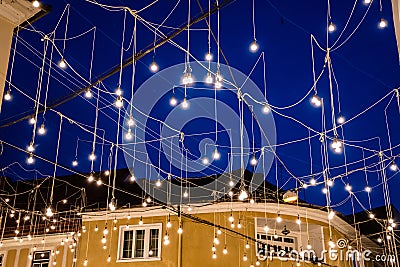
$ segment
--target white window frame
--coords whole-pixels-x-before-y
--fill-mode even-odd
[[[35,256],[36,254],[45,253],[49,253],[49,255],[48,262],[44,261],[44,260],[39,263],[47,263],[49,267],[52,265],[52,258],[51,251],[53,250],[48,250],[44,249],[46,250],[42,250],[34,251],[32,254],[32,260],[30,262],[30,266],[34,267],[33,266],[35,263]]]
[[[2,251],[0,251],[0,256],[2,256],[2,260],[0,266],[1,267],[5,267],[6,265],[5,266],[6,262],[6,252]]]
[[[162,223],[156,223],[154,224],[132,225],[124,226],[120,226],[119,231],[118,253],[117,262],[126,262],[147,261],[161,261],[162,242],[161,244],[162,234]],[[124,232],[127,231],[135,231],[138,230],[145,230],[144,243],[144,258],[135,258],[134,256],[135,250],[134,246],[135,242],[135,235],[134,233],[132,244],[132,254],[133,252],[132,258],[123,258]],[[158,252],[157,257],[148,257],[149,250],[150,232],[151,229],[159,229],[158,244]]]

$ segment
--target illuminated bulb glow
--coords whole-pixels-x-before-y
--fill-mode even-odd
[[[94,161],[96,159],[96,155],[92,152],[89,156],[89,160]]]
[[[204,157],[202,160],[202,164],[205,165],[209,164],[209,161],[207,157]]]
[[[8,90],[4,96],[4,100],[9,101],[10,101],[12,97],[11,96],[10,90],[9,92]]]
[[[239,220],[237,226],[239,230],[240,228],[241,230],[242,226],[240,222],[240,220]]]
[[[183,197],[186,198],[188,197],[188,193],[186,189],[184,193],[183,192]]]
[[[310,250],[312,249],[312,246],[309,244],[307,244],[307,249]]]
[[[255,201],[252,197],[250,200],[250,204],[254,204],[255,202]]]
[[[383,29],[387,27],[388,25],[387,21],[384,19],[382,17],[378,25],[379,27],[379,28]]]
[[[115,102],[115,106],[118,108],[121,108],[123,105],[123,100],[121,96],[117,97],[117,98]]]
[[[109,176],[110,175],[110,171],[108,170],[107,169],[104,173],[105,176]]]
[[[215,160],[219,160],[221,156],[221,155],[216,147],[213,153],[213,159]]]
[[[127,133],[125,135],[125,139],[130,140],[132,139],[132,136],[131,129],[129,128]]]
[[[341,115],[337,118],[337,122],[340,124],[343,124],[345,121],[345,117]]]
[[[248,194],[245,190],[241,190],[240,194],[239,195],[239,200],[243,201],[244,200],[248,198]]]
[[[170,98],[169,104],[172,106],[176,106],[178,102],[176,98],[173,96]]]
[[[217,257],[216,253],[214,252],[212,256],[212,259],[216,259]]]
[[[67,65],[65,61],[64,58],[60,58],[62,59],[58,62],[58,67],[62,69],[64,69],[68,66]]]
[[[232,214],[231,214],[228,219],[230,223],[231,222],[234,222],[234,218]]]
[[[370,213],[369,216],[369,218],[373,219],[375,216],[373,213]]]
[[[213,83],[213,79],[211,74],[212,73],[208,72],[205,80],[205,83],[210,84],[212,84]]]
[[[282,222],[282,219],[280,215],[278,214],[277,218],[276,219],[276,220],[278,223]]]
[[[263,228],[266,233],[270,230],[268,226],[266,225],[265,224],[264,228]]]
[[[128,179],[132,182],[134,182],[136,179],[137,178],[133,175]]]
[[[394,223],[394,220],[393,219],[389,219],[388,221],[390,224]]]
[[[184,99],[181,105],[182,105],[182,108],[186,110],[187,109],[189,108],[189,103],[185,97]]]
[[[183,232],[183,230],[181,226],[179,226],[177,233],[180,234],[184,233]]]
[[[122,91],[120,87],[118,87],[115,92],[115,93],[117,96],[121,96],[123,92]]]
[[[371,0],[365,0],[363,1],[365,5],[366,3],[367,5],[371,3],[373,1]]]
[[[369,193],[372,191],[372,188],[368,186],[366,186],[365,189],[366,192]]]
[[[32,152],[35,150],[35,149],[32,142],[31,142],[27,148],[27,151]]]
[[[333,185],[333,180],[328,179],[330,180],[327,181],[327,185],[330,187],[334,186]]]
[[[154,61],[150,64],[150,71],[154,73],[158,71],[159,69],[159,68],[158,64]]]
[[[262,111],[264,114],[268,114],[271,110],[270,106],[267,104],[265,104],[262,109]]]
[[[48,207],[46,210],[46,216],[48,217],[52,217],[53,216],[53,212],[51,208],[52,207]]]
[[[44,125],[43,122],[38,130],[38,134],[40,135],[44,135],[46,132],[46,130]]]
[[[94,177],[93,174],[90,174],[88,178],[88,182],[93,182],[94,181]]]
[[[228,252],[227,247],[226,249],[226,245],[223,250],[223,254],[226,255]]]
[[[103,184],[102,180],[100,179],[96,181],[96,184],[99,186]]]
[[[233,196],[233,192],[231,191],[229,191],[228,194],[231,198]]]
[[[331,220],[334,218],[335,214],[335,212],[334,211],[330,211],[328,215],[328,219]]]
[[[250,161],[250,164],[253,166],[257,165],[258,161],[254,155]]]
[[[250,44],[249,48],[252,53],[253,51],[253,53],[258,51],[259,47],[259,46],[256,41],[257,40],[252,40],[254,41]]]
[[[134,119],[130,116],[130,117],[127,122],[129,127],[130,125],[131,127],[135,125],[135,123]]]
[[[377,241],[378,243],[382,243],[382,239],[380,238],[378,238]]]
[[[32,155],[30,155],[27,159],[27,163],[29,164],[33,164],[34,163],[34,159]]]
[[[314,95],[311,99],[310,101],[311,103],[312,104],[316,107],[320,107],[322,104],[321,99],[316,95]]]
[[[331,239],[328,243],[330,248],[335,248],[335,244]]]
[[[330,22],[328,27],[328,31],[330,32],[334,32],[336,30],[336,26],[331,22]]]
[[[210,53],[206,53],[205,58],[207,61],[211,61],[213,58],[212,54]]]
[[[229,182],[229,186],[232,187],[234,186],[234,183],[231,179]]]
[[[156,183],[156,186],[159,187],[161,186],[161,182],[159,178]]]
[[[398,166],[397,165],[393,160],[392,163],[391,163],[389,168],[391,169],[389,170],[396,171],[398,170]]]
[[[301,221],[299,217],[296,219],[296,222],[299,226],[301,223]]]
[[[38,0],[34,0],[32,3],[32,6],[36,8],[38,8],[40,6],[40,2]]]
[[[35,117],[31,117],[29,121],[30,124],[35,124],[36,122],[36,121]]]
[[[246,255],[243,256],[243,261],[247,261],[247,259],[248,259]]]
[[[89,99],[92,98],[93,95],[90,89],[88,89],[87,91],[86,89],[85,96],[85,97]]]
[[[350,191],[349,192],[353,189],[352,188],[348,183],[345,187],[346,191]]]

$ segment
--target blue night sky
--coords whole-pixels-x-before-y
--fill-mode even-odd
[[[264,55],[266,71],[266,97],[272,108],[273,117],[276,129],[276,153],[285,166],[279,165],[277,174],[274,161],[265,179],[285,189],[294,189],[302,181],[308,183],[311,178],[311,153],[313,173],[318,182],[323,183],[322,170],[328,168],[328,177],[337,177],[331,191],[331,205],[344,214],[352,214],[352,202],[356,211],[384,205],[383,173],[377,152],[384,151],[383,164],[389,184],[391,202],[400,209],[400,197],[394,189],[400,186],[398,173],[387,168],[393,159],[400,165],[400,148],[399,106],[393,89],[399,86],[400,70],[390,0],[381,0],[382,12],[379,1],[373,1],[370,6],[360,2],[331,0],[331,19],[337,29],[328,35],[332,67],[333,97],[331,102],[327,67],[317,84],[318,96],[324,99],[324,107],[315,108],[309,103],[312,96],[313,76],[311,34],[325,50],[327,46],[327,2],[318,0],[302,1],[255,0],[256,39],[261,48],[254,54],[248,48],[253,39],[252,16],[252,1],[237,0],[220,9],[220,62],[230,66],[247,75],[254,69],[249,78],[261,89],[260,94],[264,94],[264,65],[260,56]],[[12,85],[12,101],[3,101],[0,117],[0,126],[35,111],[34,99],[40,86],[40,102],[44,104],[83,88],[113,67],[119,65],[125,13],[120,9],[110,11],[84,0],[42,1],[52,7],[52,11],[29,28],[19,31],[14,60],[12,49],[7,79]],[[94,97],[86,99],[83,94],[54,109],[75,122],[63,119],[57,163],[84,174],[92,170],[88,157],[92,150],[93,130],[95,125],[97,89],[93,89]],[[113,94],[119,83],[119,72],[99,84],[101,100],[98,111],[97,135],[116,143],[118,124],[120,118],[119,143],[127,130],[126,118],[129,118],[133,69],[130,65],[122,70],[121,85],[125,102],[119,118],[117,109],[113,104],[116,98]],[[5,176],[20,180],[53,175],[54,165],[37,158],[32,166],[26,163],[27,154],[4,145],[0,159],[0,166]],[[168,68],[185,62],[185,52],[170,43],[166,43],[136,62],[134,85],[134,92],[155,75],[148,69],[154,58],[162,71]],[[160,29],[165,35],[187,22],[188,1],[159,1],[139,13],[140,17],[158,27],[177,4],[176,8]],[[179,129],[196,137],[185,139],[185,145],[191,160],[198,160],[203,156],[201,148],[207,142],[213,147],[215,140],[215,120],[203,118],[190,109],[179,112],[191,112],[193,119]],[[35,137],[35,154],[54,162],[56,157],[60,118],[54,111],[38,114],[37,128],[45,122],[47,133]],[[220,174],[229,164],[226,156],[232,145],[221,121],[217,126],[221,160],[214,162],[200,173],[173,168],[172,173],[177,176],[198,177],[204,175]],[[330,147],[331,139],[325,143],[329,146],[324,152],[318,135],[309,139],[309,131],[305,125],[321,133],[326,129],[328,138],[333,138],[332,104],[337,118],[339,109],[346,119],[357,117],[337,129],[339,139],[345,140],[345,153],[334,153]],[[0,129],[0,139],[25,150],[32,138],[33,126],[26,120]],[[172,91],[171,80],[166,86],[147,91],[149,96],[160,90],[165,92],[148,115],[163,121],[176,107],[169,106],[169,99],[173,93],[180,103],[184,97],[184,89],[180,86]],[[190,61],[203,61],[208,48],[208,32],[205,20],[190,27]],[[110,169],[109,158],[114,169],[114,154],[110,157],[111,144],[97,139],[95,149],[97,157],[93,164],[93,171]],[[150,162],[163,170],[161,176],[164,180],[170,165],[166,156],[159,156],[160,142],[151,142],[146,156]],[[138,51],[151,47],[154,40],[154,33],[137,20],[136,47]],[[322,192],[323,184],[302,189],[299,196],[312,204],[326,205],[326,198]],[[131,40],[135,19],[126,12],[125,35],[123,59],[133,54]],[[261,142],[260,126],[252,120],[251,113],[247,108],[244,112],[244,127],[254,135],[255,148],[260,148]],[[59,20],[58,26],[55,31],[54,44],[61,54],[50,44],[47,49],[43,82],[37,82],[46,44],[41,39],[55,29]],[[112,6],[125,6],[138,11],[152,1],[102,1],[100,3]],[[219,90],[217,98],[239,112],[236,94],[229,90]],[[326,53],[313,42],[316,76],[323,70]],[[210,86],[204,90],[187,89],[187,100],[201,97],[214,98],[214,90]],[[147,125],[146,141],[159,138],[160,123],[151,121]],[[187,49],[187,30],[172,39],[177,44]],[[120,150],[116,168],[132,167]],[[56,67],[64,49],[63,56],[70,66],[64,70]],[[191,2],[191,15],[195,16],[201,12],[196,0]],[[211,15],[211,29],[217,36],[217,13]],[[70,4],[65,45],[63,50],[67,12],[62,16],[66,4]],[[217,42],[211,39],[211,50],[215,62],[217,55]],[[388,26],[382,30],[377,26],[381,18],[387,20]],[[345,188],[346,183],[351,184],[354,195],[351,199]],[[72,174],[68,170],[57,168],[56,175]],[[370,196],[364,191],[367,180],[372,189]],[[72,167],[77,145],[78,166]],[[208,1],[201,0],[202,9],[208,9]],[[141,99],[134,99],[133,106],[140,106]],[[94,46],[92,70],[90,75],[93,42]],[[223,122],[226,114],[222,113],[217,116]],[[211,158],[212,148],[205,155]],[[70,38],[89,31],[78,38]],[[247,169],[252,168],[246,159]],[[260,157],[259,149],[255,156]]]

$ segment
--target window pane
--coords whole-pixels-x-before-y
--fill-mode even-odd
[[[123,248],[122,258],[132,258],[132,249],[133,235],[133,231],[124,231]]]
[[[149,257],[158,257],[158,252],[159,234],[159,229],[150,229],[150,233],[149,248]]]
[[[144,246],[145,230],[136,230],[135,248],[135,250],[134,257],[143,258],[144,256]]]

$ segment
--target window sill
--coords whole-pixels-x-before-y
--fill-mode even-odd
[[[124,259],[120,259],[116,260],[117,263],[128,262],[139,262],[156,261],[161,261],[161,258],[159,257],[156,257],[152,258],[140,258]]]

